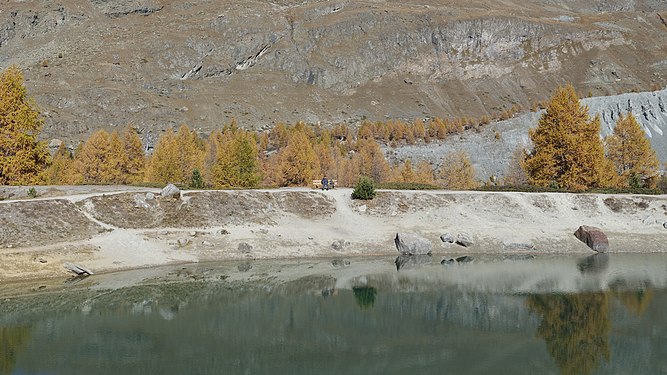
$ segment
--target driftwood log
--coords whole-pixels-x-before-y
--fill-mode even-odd
[[[71,263],[64,263],[63,266],[66,269],[80,276],[86,276],[93,275],[94,273],[88,269],[82,266]]]

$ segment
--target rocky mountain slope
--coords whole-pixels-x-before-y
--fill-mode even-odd
[[[424,159],[437,166],[442,162],[443,155],[453,150],[464,150],[470,155],[479,179],[486,182],[492,176],[500,177],[506,174],[512,154],[517,147],[530,148],[530,142],[528,134],[529,129],[537,126],[541,112],[532,112],[519,115],[507,120],[494,123],[478,132],[469,131],[460,136],[453,136],[442,142],[438,143],[409,145],[387,150],[389,157],[395,161],[404,161],[410,158],[414,162]],[[601,122],[601,136],[606,136],[611,134],[619,115],[632,112],[643,128],[661,162],[667,162],[667,89],[653,92],[630,93],[605,97],[583,98],[582,103],[588,107],[591,118],[599,114]]]
[[[164,129],[184,122],[205,133],[234,117],[245,127],[262,128],[279,121],[354,122],[364,118],[375,120],[437,116],[480,116],[518,104],[527,109],[535,101],[545,99],[557,85],[570,80],[583,94],[604,95],[662,87],[667,83],[667,2],[656,0],[468,0],[365,0],[185,1],[163,0],[106,0],[4,1],[0,7],[0,69],[14,63],[25,70],[30,91],[47,117],[46,138],[82,139],[101,126],[110,129],[132,123],[141,128],[144,138],[151,141]]]

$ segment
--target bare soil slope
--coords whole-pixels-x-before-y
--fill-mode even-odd
[[[612,252],[666,252],[667,196],[612,196],[598,195],[456,192],[437,191],[429,192],[380,191],[376,199],[367,202],[350,200],[350,188],[322,192],[306,189],[266,190],[186,192],[181,200],[150,198],[156,192],[108,193],[84,194],[32,201],[0,201],[0,279],[53,276],[63,274],[62,261],[80,263],[97,272],[149,266],[177,262],[194,262],[207,260],[395,255],[394,237],[397,232],[415,232],[429,239],[434,244],[434,257],[446,257],[458,254],[492,253],[499,254],[592,253],[587,247],[574,238],[573,233],[581,225],[600,226],[609,236]],[[474,243],[468,247],[443,243],[439,236],[446,233],[453,235],[467,234]]]

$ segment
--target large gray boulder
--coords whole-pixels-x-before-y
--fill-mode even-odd
[[[427,255],[431,254],[432,250],[432,243],[427,239],[416,234],[412,233],[397,233],[394,240],[398,251],[403,255]]]
[[[469,247],[473,245],[474,244],[472,240],[468,234],[466,233],[460,233],[457,237],[455,243],[461,246],[465,247]]]
[[[180,199],[181,197],[181,192],[179,188],[178,188],[173,184],[169,184],[163,188],[160,195],[161,198],[167,198]]]
[[[574,234],[576,238],[583,242],[594,251],[601,253],[608,251],[609,245],[608,238],[600,228],[590,226],[582,225],[577,230]]]

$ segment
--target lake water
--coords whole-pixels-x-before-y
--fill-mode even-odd
[[[0,304],[0,374],[444,374],[667,374],[667,255],[612,255],[604,257],[479,258],[470,263],[441,266],[438,259],[407,262],[398,272],[392,259],[336,260],[283,261],[197,265],[95,276],[82,280],[63,280],[3,286]]]

